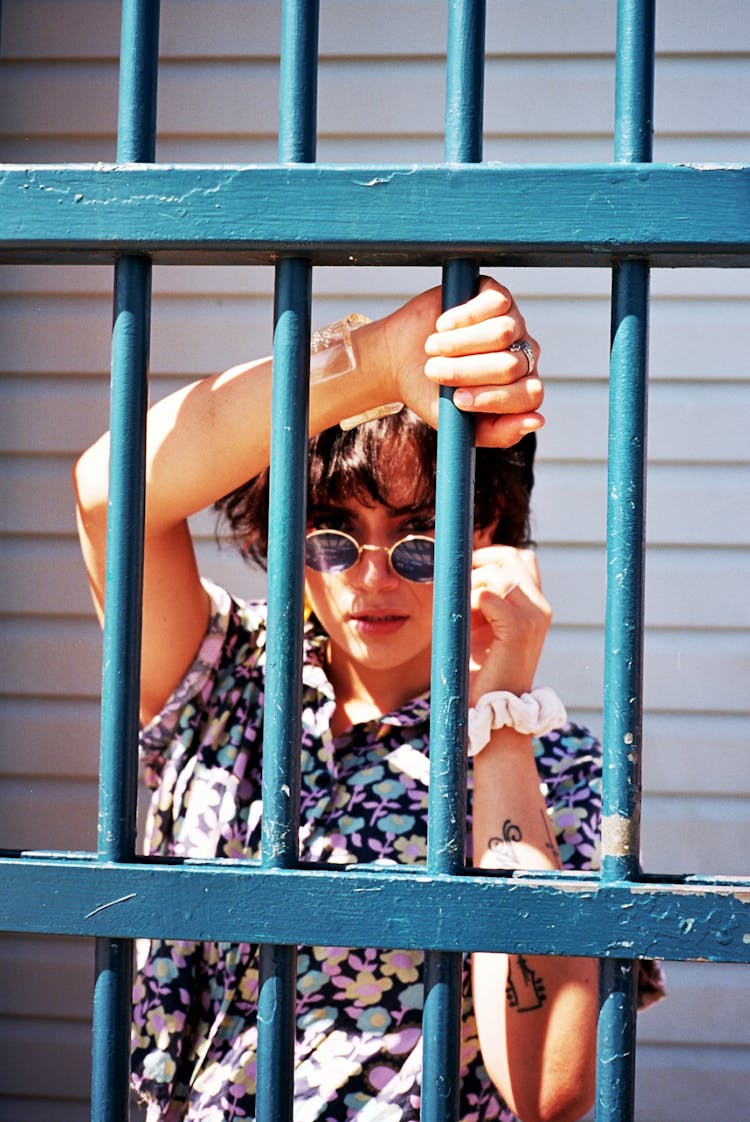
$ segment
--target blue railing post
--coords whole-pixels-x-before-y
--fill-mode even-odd
[[[649,272],[646,261],[622,261],[613,270],[609,418],[607,537],[607,601],[606,605],[603,764],[602,883],[639,877],[642,725],[643,609],[645,510]],[[627,163],[651,162],[655,33],[655,0],[621,0],[618,4],[614,161]],[[635,1085],[637,961],[605,958],[601,964],[601,997],[598,1033],[597,1122],[628,1122],[633,1117]]]
[[[285,259],[276,268],[268,559],[268,624],[263,759],[262,865],[267,868],[291,868],[298,862],[301,719],[302,696],[301,687],[304,595],[304,541],[306,498],[312,272],[309,260]],[[257,1122],[291,1122],[294,1106],[294,1056],[296,1004],[296,945],[263,945],[260,952],[256,1110]],[[310,163],[315,161],[319,6],[317,0],[285,0],[282,12],[279,132],[279,163]]]
[[[110,451],[103,661],[98,857],[103,862],[132,861],[135,849],[138,760],[137,756],[143,556],[145,430],[150,322],[151,264],[147,257],[121,257],[115,266],[110,415],[111,447]],[[125,939],[97,939],[93,1017],[91,1117],[98,1122],[121,1122],[128,1117],[133,941]],[[122,14],[117,162],[154,162],[155,150],[159,0],[124,0]]]
[[[431,684],[431,704],[428,868],[431,873],[462,874],[465,865],[467,722],[469,644],[469,598],[472,562],[474,493],[474,417],[455,408],[452,389],[442,388],[440,396],[436,499],[436,546]],[[456,952],[425,952],[423,1035],[422,1119],[426,1122],[457,1122],[459,1110],[462,955]],[[447,43],[445,154],[447,163],[478,163],[482,157],[485,0],[450,0]],[[446,263],[443,273],[443,310],[463,302],[476,293],[478,277],[475,263],[457,260]]]

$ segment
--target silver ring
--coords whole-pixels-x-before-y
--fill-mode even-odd
[[[522,351],[527,359],[528,367],[527,376],[530,376],[534,371],[536,366],[536,362],[533,349],[529,341],[525,337],[512,343],[508,348],[509,351],[517,352]]]

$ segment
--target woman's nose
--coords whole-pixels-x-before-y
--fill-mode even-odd
[[[387,547],[367,544],[362,546],[362,550],[359,561],[355,567],[356,577],[364,584],[375,584],[390,583],[398,579],[396,574],[391,565]]]

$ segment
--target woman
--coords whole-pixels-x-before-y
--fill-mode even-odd
[[[382,321],[326,336],[314,361],[310,401],[311,457],[305,585],[310,608],[305,654],[300,847],[302,860],[423,862],[426,830],[434,468],[438,383],[456,386],[455,404],[477,414],[477,507],[472,587],[470,832],[474,863],[483,867],[587,867],[595,855],[597,758],[595,741],[570,724],[553,694],[530,695],[550,616],[527,539],[533,434],[541,425],[542,386],[535,372],[538,351],[509,292],[486,278],[474,300],[441,315],[438,289],[422,294]],[[154,787],[146,849],[156,855],[254,857],[259,853],[264,631],[264,605],[239,603],[199,577],[187,523],[190,514],[219,501],[245,553],[264,557],[269,449],[270,361],[266,358],[194,384],[154,406],[148,417],[146,533],[141,709],[147,781]],[[595,964],[583,959],[475,954],[465,970],[462,1028],[462,1119],[575,1119],[593,1099],[597,990]],[[421,952],[306,947],[299,954],[295,1118],[406,1121],[419,1116]],[[257,966],[255,946],[154,942],[145,949],[135,993],[134,1076],[154,1120],[251,1118],[254,1114]],[[82,455],[75,472],[82,546],[97,609],[103,615],[107,436]],[[356,424],[394,402],[406,403],[403,411]]]

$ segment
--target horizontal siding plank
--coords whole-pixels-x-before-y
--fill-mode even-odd
[[[610,58],[548,57],[526,57],[486,58],[484,131],[488,136],[523,135],[527,138],[571,132],[572,121],[576,135],[611,133],[613,117],[613,66]],[[403,135],[442,136],[444,127],[444,59],[428,56],[417,58],[404,54],[394,70],[393,60],[366,56],[322,58],[318,78],[318,131],[321,136]],[[278,65],[274,60],[236,57],[218,59],[164,60],[159,71],[158,138],[223,134],[238,137],[274,137],[277,131]],[[101,138],[113,136],[116,127],[118,66],[113,62],[94,60],[68,61],[54,69],[54,102],[50,102],[50,71],[46,59],[6,63],[2,79],[3,96],[14,109],[3,130],[17,136],[95,134]],[[723,98],[745,103],[750,93],[750,66],[746,57],[672,57],[661,60],[656,73],[657,128],[672,135],[720,132],[724,135],[748,136],[748,121],[740,114],[722,113]],[[403,113],[404,98],[409,97],[410,113]]]
[[[92,602],[77,538],[5,538],[0,556],[0,614],[75,617],[92,614]]]
[[[27,372],[60,376],[62,370],[79,374],[104,374],[110,369],[112,302],[111,288],[107,294],[77,298],[48,294],[38,295],[30,299],[5,298],[0,309],[0,322],[7,347],[4,352],[3,367],[7,374]]]
[[[102,643],[99,628],[93,619],[68,620],[41,618],[36,620],[5,619],[0,621],[0,633],[5,651],[13,650],[13,660],[8,660],[3,673],[2,691],[4,695],[47,698],[67,697],[90,699],[99,696],[101,676],[101,657]]]
[[[3,492],[0,504],[0,533],[22,533],[50,535],[74,536],[76,532],[74,492],[71,475],[74,457],[5,457],[3,464]]]
[[[746,1117],[748,1058],[745,1049],[654,1046],[639,1048],[636,1087],[636,1122],[704,1122],[715,1119],[722,1122],[739,1122]],[[647,1011],[642,1018],[643,1023],[652,1011]]]
[[[567,136],[541,134],[531,138],[514,136],[486,136],[484,144],[484,158],[489,161],[575,163],[604,163],[612,158],[613,145],[611,129],[603,135]],[[421,137],[368,136],[364,143],[358,136],[323,137],[318,139],[317,160],[335,163],[436,163],[444,160],[444,144],[441,136]],[[169,163],[272,163],[277,159],[278,145],[275,137],[210,135],[206,136],[159,137],[157,148],[158,160]],[[114,135],[57,137],[17,135],[3,139],[3,155],[8,162],[22,164],[115,161],[116,144]],[[698,135],[656,133],[654,140],[654,159],[666,163],[741,164],[747,161],[747,135],[725,135],[718,130]]]
[[[737,463],[748,464],[750,456],[746,434],[750,425],[750,378],[746,384],[671,382],[654,384],[649,391],[648,420],[648,448],[650,462]],[[585,384],[566,382],[551,385],[545,396],[544,411],[547,422],[546,430],[540,437],[546,458],[568,458],[577,455],[588,460],[605,460],[607,456],[608,424],[608,387],[604,384]]]
[[[3,1057],[3,1073],[0,1085],[3,1095],[8,1097],[28,1095],[31,1089],[38,1098],[52,1098],[62,1102],[69,1100],[86,1100],[89,1094],[91,1033],[88,1025],[64,1020],[50,1021],[16,1020],[0,1020],[0,1053]],[[18,1115],[11,1121],[18,1122]]]
[[[747,638],[742,634],[707,632],[690,634],[689,643],[682,632],[648,632],[645,641],[645,675],[644,698],[645,707],[653,712],[680,712],[747,714],[750,706],[747,688]],[[540,665],[538,680],[552,683],[573,711],[595,708],[601,704],[603,676],[603,646],[599,632],[572,628],[552,628]]]
[[[0,986],[0,1017],[25,1017],[31,1019],[66,1019],[90,1022],[94,977],[94,944],[92,940],[63,937],[43,937],[3,935],[0,939],[0,977],[4,983]]]
[[[0,1089],[0,1122],[81,1122],[89,1116],[89,1100],[80,1099],[63,1102],[56,1098],[21,1098],[3,1095]],[[26,1059],[26,1064],[31,1074],[35,1069],[35,1062],[33,1058],[33,1049],[29,1048],[30,1055]],[[131,1122],[137,1122],[144,1117],[131,1114]]]
[[[664,546],[681,544],[685,547],[720,545],[744,546],[750,543],[750,520],[738,514],[747,511],[748,495],[745,471],[727,466],[698,465],[679,467],[655,464],[650,467],[648,474],[647,519],[647,540],[650,544]],[[537,472],[534,497],[535,525],[539,527],[539,540],[558,543],[574,538],[582,544],[604,543],[606,518],[606,466],[540,462]],[[687,518],[687,511],[700,511],[700,518]]]
[[[160,54],[164,59],[197,56],[276,56],[279,50],[279,0],[211,0],[211,4],[190,4],[188,17],[184,0],[162,0]],[[406,5],[400,0],[359,0],[354,11],[349,0],[327,0],[321,7],[321,51],[327,54],[401,54],[408,42],[410,53],[436,54],[445,48],[445,0],[420,0],[419,5]],[[493,54],[566,53],[580,55],[613,51],[615,23],[612,7],[597,0],[577,0],[575,17],[543,0],[525,0],[522,17],[514,0],[494,0],[488,7],[486,49]],[[51,60],[93,56],[116,58],[119,46],[119,5],[113,0],[81,0],[66,5],[72,18],[51,20],[49,0],[4,0],[4,49],[10,58],[35,57]],[[746,26],[747,10],[742,0],[714,0],[709,12],[695,0],[660,0],[657,9],[657,52],[705,52],[708,41],[712,53],[735,53],[742,42],[741,29]]]
[[[712,327],[723,314],[731,314],[731,303],[750,299],[750,277],[744,270],[708,269],[699,270],[653,270],[651,277],[651,316],[662,307],[685,301],[695,324],[710,311]],[[199,305],[206,297],[217,296],[225,298],[251,296],[271,301],[272,275],[268,267],[250,266],[240,269],[232,266],[166,267],[155,266],[153,280],[154,305],[173,297],[197,297]],[[440,271],[432,267],[411,266],[407,273],[402,267],[386,266],[328,267],[314,272],[314,296],[336,297],[348,301],[358,294],[387,301],[384,310],[391,310],[401,294],[404,298],[440,280]],[[112,292],[113,269],[106,265],[77,266],[69,264],[8,266],[0,263],[0,293],[33,296],[53,293],[58,299],[72,294],[95,298]],[[536,299],[549,297],[561,302],[568,316],[582,298],[599,300],[602,312],[609,312],[610,277],[601,271],[584,268],[532,269],[506,266],[498,276],[515,291]],[[708,377],[710,366],[700,373]]]
[[[53,850],[95,852],[97,847],[97,783],[92,780],[68,780],[58,777],[52,779],[5,776],[0,787],[0,848],[15,850]]]
[[[745,593],[750,567],[750,553],[744,550],[725,550],[708,548],[686,549],[678,547],[649,549],[646,556],[645,619],[647,627],[723,628],[737,629],[750,627],[750,605]],[[539,559],[545,593],[553,608],[555,624],[603,626],[605,611],[606,556],[603,547],[549,546],[541,544]],[[711,588],[711,597],[704,596],[707,583]]]
[[[740,1049],[750,1046],[750,1018],[746,1017],[750,996],[750,972],[740,964],[673,963],[666,967],[669,1000],[658,1004],[639,1020],[638,1045],[655,1045],[662,1043],[676,1045],[726,1045]]]
[[[0,751],[0,774],[18,777],[44,777],[69,780],[95,778],[98,772],[100,716],[98,699],[83,700],[66,697],[51,699],[9,697],[0,699],[0,726],[3,731],[3,747]]]
[[[707,875],[748,877],[747,855],[750,851],[750,798],[741,796],[734,799],[709,799],[699,795],[683,801],[655,796],[644,797],[642,809],[641,838],[643,867],[650,873],[671,874],[690,872]],[[746,775],[745,790],[750,786]]]
[[[750,731],[747,716],[705,715],[686,712],[659,713],[646,711],[644,718],[643,734],[644,752],[643,777],[645,791],[649,794],[668,796],[679,802],[680,797],[693,797],[696,793],[717,796],[750,797],[750,769],[748,765]],[[687,804],[683,809],[685,814],[690,813]]]

